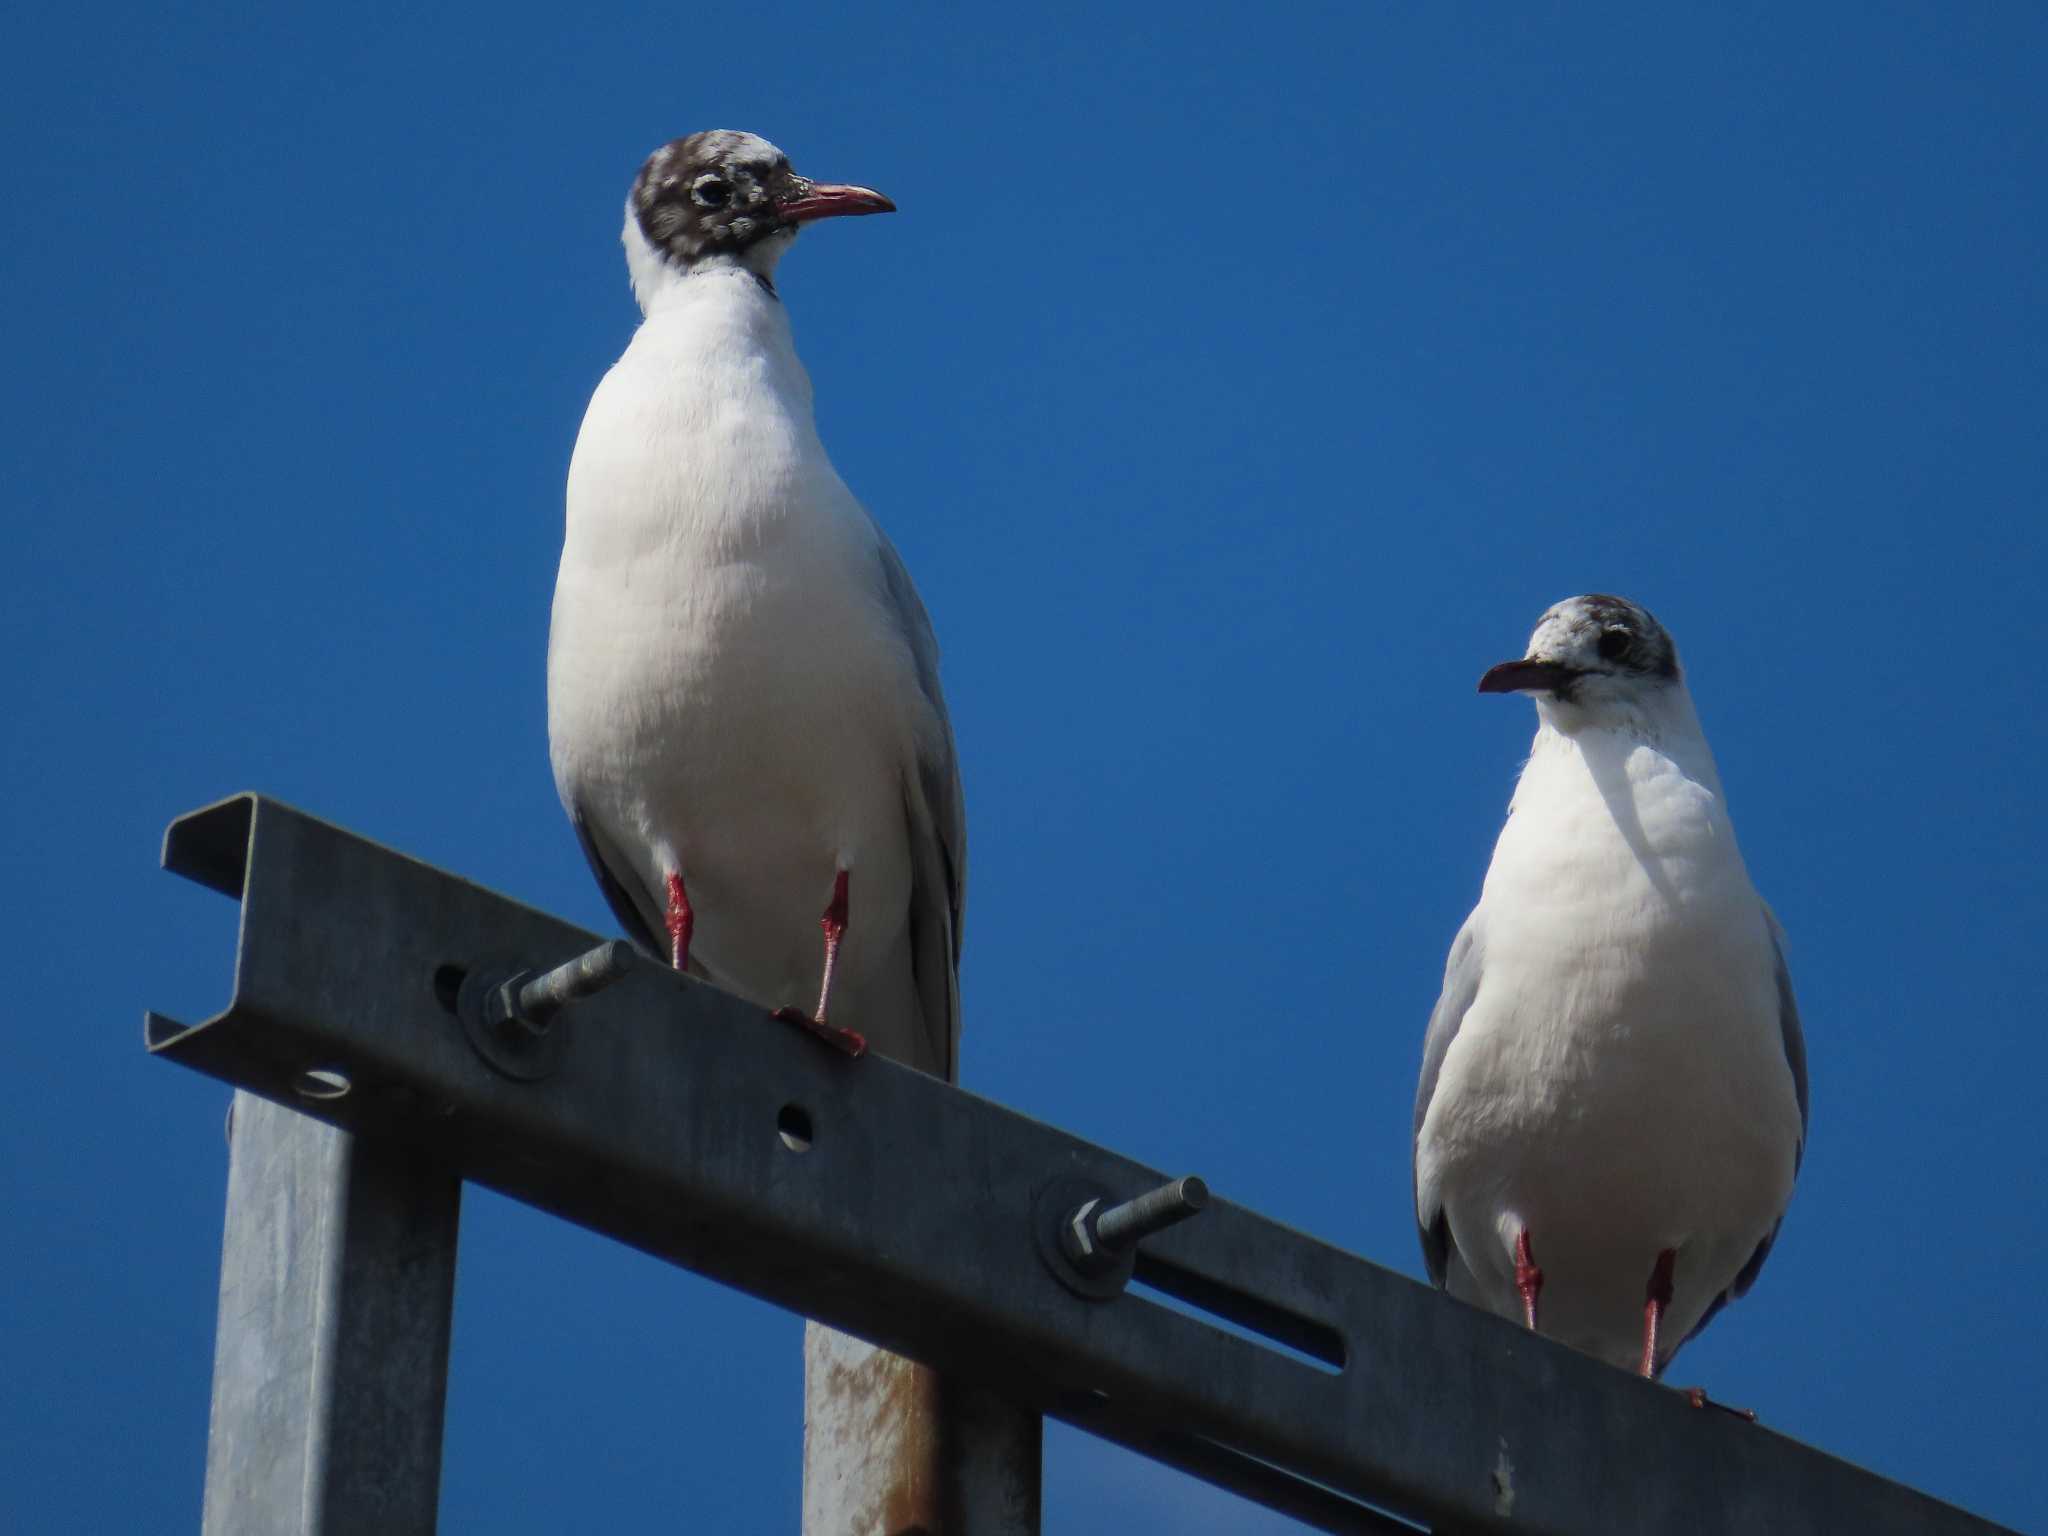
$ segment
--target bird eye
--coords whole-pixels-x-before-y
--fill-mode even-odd
[[[727,206],[731,198],[731,188],[729,183],[717,176],[707,176],[695,183],[691,189],[693,200],[703,207],[716,209]]]
[[[1625,631],[1618,629],[1609,629],[1602,632],[1597,642],[1597,653],[1603,660],[1618,661],[1629,651],[1630,638]]]

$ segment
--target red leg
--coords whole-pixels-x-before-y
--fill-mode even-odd
[[[1672,1299],[1675,1250],[1664,1250],[1657,1256],[1646,1294],[1644,1346],[1641,1373],[1645,1378],[1655,1378],[1658,1367],[1659,1336],[1664,1312]],[[1753,1423],[1757,1420],[1756,1411],[1715,1402],[1701,1387],[1681,1389],[1691,1406],[1697,1409],[1713,1407]]]
[[[840,869],[836,876],[832,898],[820,918],[824,937],[824,965],[820,996],[814,1020],[821,1025],[827,1021],[829,997],[841,943],[848,924],[848,872]]]
[[[1647,1287],[1644,1320],[1644,1342],[1640,1373],[1647,1378],[1654,1378],[1658,1370],[1659,1334],[1664,1312],[1672,1299],[1675,1250],[1663,1250],[1658,1255]]]
[[[819,999],[815,1015],[807,1016],[794,1006],[777,1009],[775,1017],[796,1024],[850,1056],[857,1058],[866,1052],[865,1038],[854,1031],[833,1026],[827,1022],[829,1000],[840,948],[848,923],[848,872],[842,869],[837,872],[831,899],[821,917],[825,946],[824,966]]]
[[[1532,1331],[1537,1331],[1537,1311],[1538,1299],[1543,1283],[1543,1272],[1533,1261],[1528,1231],[1524,1229],[1517,1234],[1515,1247],[1516,1267],[1515,1284],[1523,1303],[1526,1326]]]
[[[694,913],[688,900],[682,875],[679,871],[671,871],[666,878],[667,907],[666,924],[670,938],[672,966],[679,971],[687,971],[694,921]]]

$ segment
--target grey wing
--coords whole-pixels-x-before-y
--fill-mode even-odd
[[[1766,905],[1764,913],[1772,942],[1781,1039],[1794,1085],[1800,1120],[1799,1142],[1795,1152],[1795,1178],[1801,1164],[1807,1134],[1809,1101],[1806,1055],[1803,1030],[1784,952],[1784,934],[1775,916]],[[1738,1274],[1728,1293],[1733,1298],[1745,1294],[1758,1276],[1779,1229],[1776,1223]]]
[[[964,801],[955,742],[939,679],[939,649],[929,615],[896,549],[877,531],[884,600],[912,658],[931,728],[918,734],[904,788],[913,878],[909,927],[914,978],[923,1014],[928,1046],[950,1080],[956,1077],[961,1012],[958,979],[966,878],[966,833]]]
[[[1443,989],[1427,1026],[1413,1120],[1412,1170],[1420,1173],[1415,1153],[1419,1148],[1421,1131],[1436,1089],[1445,1056],[1477,994],[1483,969],[1483,948],[1480,938],[1479,912],[1474,911],[1455,938],[1447,960]],[[1438,1201],[1424,1199],[1419,1183],[1415,1187],[1417,1230],[1431,1279],[1439,1287],[1446,1285],[1452,1246],[1447,1217]]]
[[[626,860],[580,804],[571,804],[570,815],[580,845],[602,891],[628,937],[643,950],[667,962],[669,950],[655,936],[665,925],[665,909],[654,903]]]
[[[1795,1151],[1795,1177],[1800,1167],[1808,1128],[1809,1098],[1806,1055],[1802,1026],[1784,952],[1784,931],[1766,904],[1764,914],[1773,946],[1780,1031],[1787,1062],[1792,1076],[1800,1119],[1799,1143]],[[1745,1295],[1758,1277],[1782,1224],[1782,1214],[1738,1273],[1726,1292],[1717,1297],[1687,1336],[1687,1340],[1701,1332],[1728,1301]]]
[[[1801,1021],[1785,955],[1785,940],[1782,928],[1772,911],[1766,904],[1764,914],[1772,942],[1782,1043],[1793,1080],[1800,1117],[1800,1140],[1795,1162],[1795,1175],[1802,1158],[1808,1125],[1809,1099],[1806,1052]]]

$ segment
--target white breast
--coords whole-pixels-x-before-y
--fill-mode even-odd
[[[721,982],[770,1006],[814,997],[820,958],[818,921],[839,867],[849,870],[851,914],[838,992],[851,1018],[911,1010],[909,967],[892,965],[910,889],[901,789],[911,743],[927,730],[910,653],[882,600],[877,531],[829,463],[812,423],[809,382],[794,354],[783,308],[748,275],[732,271],[680,283],[674,302],[652,314],[592,398],[570,468],[566,538],[556,592],[549,662],[550,734],[556,777],[566,803],[597,809],[629,851],[646,889],[659,892],[670,868],[682,869],[698,918],[695,951]]]
[[[1544,1278],[1543,1329],[1627,1365],[1638,1354],[1645,1287],[1659,1251],[1678,1249],[1677,1287],[1664,1336],[1680,1340],[1768,1234],[1789,1199],[1800,1122],[1779,1026],[1775,952],[1762,905],[1745,871],[1709,760],[1690,765],[1619,732],[1587,732],[1572,740],[1547,730],[1539,738],[1488,874],[1479,910],[1485,945],[1481,988],[1447,1053],[1418,1147],[1419,1171],[1440,1193],[1465,1267],[1467,1298],[1519,1317],[1512,1258],[1515,1234],[1526,1225]]]

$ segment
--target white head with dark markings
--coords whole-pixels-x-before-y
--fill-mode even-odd
[[[742,269],[772,294],[774,269],[802,224],[824,218],[895,211],[890,199],[866,187],[813,182],[794,173],[784,152],[758,135],[715,129],[676,139],[656,150],[643,165],[629,193],[623,237],[636,296],[645,311],[668,283],[713,268]]]
[[[1523,658],[1494,665],[1479,681],[1479,692],[1531,694],[1545,719],[1567,731],[1586,725],[1607,726],[1647,713],[1674,690],[1683,693],[1683,676],[1671,636],[1649,611],[1625,599],[1605,594],[1586,594],[1557,603],[1540,618]]]

